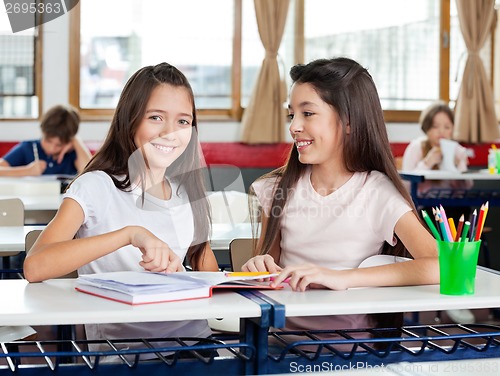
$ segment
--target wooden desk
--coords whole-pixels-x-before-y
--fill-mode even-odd
[[[463,173],[433,170],[427,171],[414,171],[410,172],[402,171],[399,172],[402,179],[410,182],[410,192],[413,200],[416,206],[435,206],[441,204],[444,206],[479,206],[488,201],[490,206],[500,206],[500,193],[498,189],[491,190],[479,189],[431,189],[423,195],[418,190],[419,184],[425,181],[460,180],[487,181],[500,181],[500,174],[489,174],[487,170],[473,170]]]

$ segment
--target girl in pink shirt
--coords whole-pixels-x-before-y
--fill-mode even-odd
[[[295,142],[285,165],[256,181],[252,187],[262,207],[262,229],[255,256],[243,266],[243,270],[281,272],[272,284],[277,285],[287,279],[292,290],[303,291],[309,288],[323,288],[342,290],[355,287],[435,284],[440,281],[435,241],[418,219],[413,203],[398,174],[390,148],[381,106],[375,85],[367,70],[354,61],[346,58],[316,60],[306,65],[296,65],[291,70],[292,85],[289,105],[290,133]],[[345,316],[287,319],[287,328],[330,329],[364,327],[372,324],[366,314]],[[366,258],[378,254],[383,254],[413,257],[411,261],[364,268],[356,268]]]

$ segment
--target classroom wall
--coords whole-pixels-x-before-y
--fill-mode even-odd
[[[43,28],[43,112],[58,103],[68,103],[69,71],[69,17],[63,16],[45,24]],[[200,121],[199,126],[200,138],[201,142],[238,142],[240,138],[240,123],[234,122]],[[17,141],[40,137],[39,125],[38,121],[0,121],[0,141]],[[402,124],[392,123],[387,125],[390,142],[408,142],[422,134],[418,124]],[[500,242],[500,208],[491,208],[489,216],[489,226],[493,227],[494,231],[490,236],[490,248],[492,252],[492,267],[500,270],[500,255],[496,250]],[[108,122],[82,122],[79,135],[85,141],[99,141],[104,139],[108,128]],[[286,141],[291,142],[290,136],[285,132],[287,136]],[[253,173],[257,175],[259,171]]]
[[[68,103],[69,71],[69,17],[63,16],[43,25],[43,104],[43,112],[58,103]],[[200,141],[211,142],[236,142],[240,140],[240,122],[209,122],[199,121]],[[37,138],[40,134],[38,121],[18,121],[14,122],[0,121],[0,141],[16,141]],[[390,140],[394,142],[406,142],[421,134],[417,124],[389,124],[388,128]],[[80,136],[87,141],[96,141],[101,140],[105,137],[108,127],[108,122],[82,122]],[[287,141],[291,141],[287,131]]]

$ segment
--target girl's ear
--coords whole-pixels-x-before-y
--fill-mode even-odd
[[[346,134],[349,135],[350,135],[351,131],[351,129],[350,124],[347,124],[346,127]]]

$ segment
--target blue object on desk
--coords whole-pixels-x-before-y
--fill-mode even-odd
[[[415,206],[428,207],[442,205],[445,207],[456,206],[480,206],[488,201],[490,206],[500,206],[500,191],[493,189],[468,189],[432,188],[423,193],[418,193],[418,185],[426,180],[424,175],[400,173],[402,179],[410,182],[410,193]]]

